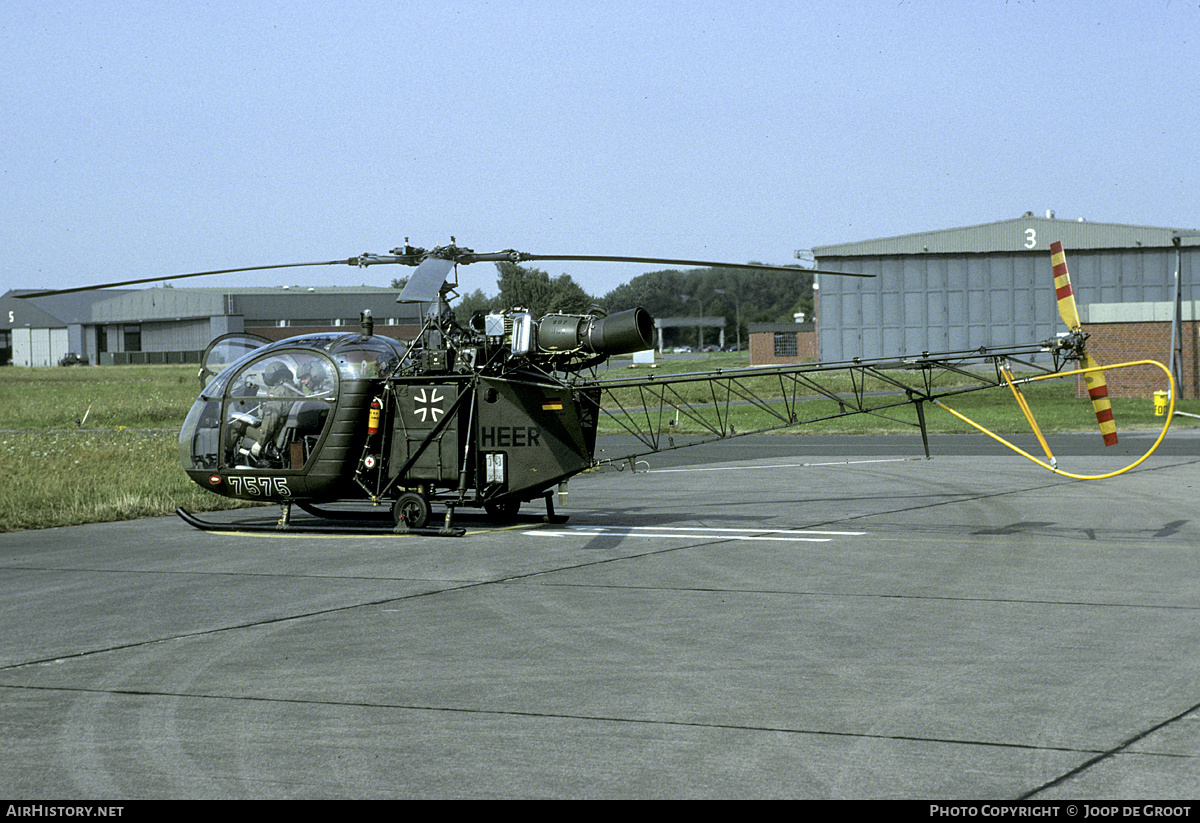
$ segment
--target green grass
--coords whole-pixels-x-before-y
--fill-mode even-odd
[[[195,366],[124,366],[120,367],[0,368],[0,509],[0,532],[171,514],[178,505],[202,512],[244,504],[203,491],[180,468],[177,431],[200,390]],[[1075,398],[1072,381],[1052,381],[1027,390],[1039,424],[1047,431],[1091,431],[1096,427],[1088,401]],[[1029,431],[1023,416],[1006,390],[987,390],[947,400],[956,410],[1001,433]],[[800,434],[867,434],[881,432],[918,432],[914,426],[865,414],[787,430]],[[1162,427],[1149,399],[1113,399],[1119,430]],[[655,373],[692,372],[745,365],[745,354],[715,354],[707,357],[663,361]],[[771,424],[768,415],[749,407],[736,407],[731,422],[739,432]],[[937,432],[974,431],[959,419],[930,407],[925,414],[931,430]],[[915,412],[910,407],[889,411],[890,415],[915,424]],[[619,360],[608,377],[646,373],[628,369]],[[1200,415],[1200,401],[1179,402],[1177,409]],[[810,417],[836,410],[828,400],[816,403]],[[1193,418],[1176,418],[1172,426],[1193,426],[1200,422]],[[701,395],[710,390],[700,383],[687,391]],[[620,434],[620,428],[609,423],[603,431]],[[687,434],[692,428],[683,425],[673,431]]]
[[[173,514],[177,505],[203,512],[242,504],[202,491],[180,468],[177,431],[200,390],[196,366],[121,366],[105,367],[0,368],[0,510],[0,532]]]
[[[178,506],[201,512],[238,506],[242,503],[205,492],[191,481],[180,467],[177,431],[44,429],[0,432],[0,485],[5,491],[0,497],[0,532],[168,515]]]
[[[143,366],[21,368],[15,367],[0,368],[0,429],[37,429],[73,427],[86,416],[85,428],[91,429],[140,428],[178,428],[200,391],[197,366]]]

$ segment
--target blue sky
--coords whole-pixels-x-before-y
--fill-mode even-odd
[[[1014,218],[1029,210],[1071,219],[1191,228],[1200,226],[1200,173],[1195,136],[1200,125],[1200,2],[1033,0],[839,2],[636,2],[508,0],[489,2],[259,2],[74,2],[6,0],[0,26],[4,269],[0,289],[54,287],[238,266],[336,259],[400,246],[457,242],[480,251],[657,256],[789,264],[795,249]],[[383,284],[408,269],[326,267],[184,281],[178,285]],[[600,295],[648,268],[546,262],[550,274],[568,273]],[[462,286],[495,292],[495,270],[481,263],[462,270]]]

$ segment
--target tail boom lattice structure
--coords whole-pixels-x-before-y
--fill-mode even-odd
[[[1067,367],[1069,351],[1047,344],[1001,347],[920,355],[913,358],[856,359],[844,362],[744,368],[690,374],[654,375],[600,380],[588,385],[599,390],[595,412],[604,420],[637,439],[646,449],[622,457],[605,459],[600,463],[621,463],[661,451],[693,446],[728,438],[776,431],[858,415],[871,415],[917,427],[925,436],[924,403],[956,395],[1009,385],[1003,371],[1015,364],[1048,377]],[[742,408],[761,412],[752,425],[735,425],[737,415]],[[898,415],[907,406],[916,406],[916,422]],[[1050,353],[1053,365],[1036,365],[1034,355]]]

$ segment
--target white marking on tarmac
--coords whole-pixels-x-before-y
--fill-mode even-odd
[[[834,537],[847,536],[862,536],[865,532],[805,530],[712,528],[706,527],[602,526],[572,526],[564,530],[530,530],[529,534],[548,536],[636,536],[662,538],[682,538],[689,539],[724,538],[753,541],[809,542],[830,542]]]
[[[646,469],[639,473],[679,473],[729,471],[743,471],[762,469],[822,467],[897,462],[912,462],[923,458],[913,457],[909,458],[898,458],[863,460],[836,461],[817,463],[808,462],[802,463],[759,465],[725,466],[660,469]]]

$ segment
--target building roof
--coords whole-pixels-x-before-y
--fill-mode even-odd
[[[795,333],[814,332],[816,327],[814,322],[810,322],[798,323],[794,322],[790,323],[767,323],[752,323],[748,324],[748,330],[750,334],[767,333]]]
[[[34,303],[59,322],[48,325],[62,325],[68,322],[109,324],[145,321],[161,321],[218,316],[242,316],[254,320],[357,320],[361,310],[369,308],[378,319],[392,318],[415,319],[419,317],[420,307],[395,303],[397,289],[363,286],[351,287],[176,288],[154,288],[135,290],[107,290],[33,299]]]
[[[197,293],[251,295],[264,295],[287,296],[301,294],[389,294],[397,297],[402,289],[397,288],[361,285],[362,286],[324,286],[316,287],[295,285],[291,286],[244,287],[235,288],[223,287],[200,287],[170,288],[177,291]]]
[[[167,321],[218,316],[241,316],[253,321],[356,321],[362,309],[370,309],[378,321],[418,322],[422,311],[420,304],[396,304],[397,288],[361,286],[357,287],[297,287],[108,289],[24,299],[18,296],[40,290],[12,290],[0,296],[0,327],[62,328],[70,324],[109,324],[151,321]]]
[[[1181,236],[1182,245],[1200,245],[1200,234],[1195,230],[1131,225],[1059,219],[1052,216],[1038,217],[1028,212],[1022,217],[984,224],[817,247],[812,250],[816,258],[923,254],[1017,252],[1046,252],[1053,241],[1061,241],[1067,249],[1086,249],[1157,247],[1172,247],[1175,236]]]
[[[132,290],[101,290],[23,299],[20,295],[42,291],[38,289],[9,290],[0,297],[1,327],[29,326],[37,328],[61,328],[70,323],[90,323],[93,306],[120,295],[131,293]]]

